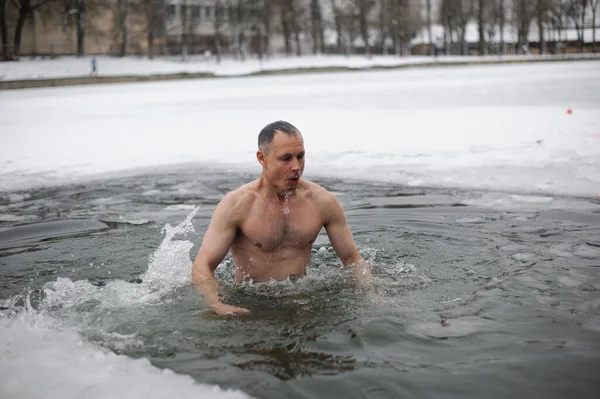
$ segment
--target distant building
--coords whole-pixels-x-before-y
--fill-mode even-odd
[[[284,10],[282,9],[284,2],[272,0],[241,0],[166,0],[166,38],[168,45],[168,53],[173,54],[185,53],[190,54],[199,54],[220,52],[226,54],[245,57],[251,54],[278,54],[286,51],[286,45],[283,33],[285,29],[283,25]],[[303,30],[295,41],[294,46],[299,44],[301,48],[300,53],[308,53],[310,46],[310,39]],[[306,7],[310,0],[296,0]]]
[[[252,46],[258,46],[259,31],[257,27],[259,17],[258,2],[253,1],[203,0],[166,0],[166,7],[165,30],[168,50],[169,54],[197,54],[212,53],[235,47],[239,51],[247,53]]]

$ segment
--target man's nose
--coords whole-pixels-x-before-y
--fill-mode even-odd
[[[300,167],[298,159],[294,158],[292,162],[291,167],[292,171],[299,171]]]

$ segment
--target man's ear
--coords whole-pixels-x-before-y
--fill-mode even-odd
[[[266,164],[266,155],[263,151],[259,149],[256,154],[257,159],[260,164],[261,164],[264,168]]]

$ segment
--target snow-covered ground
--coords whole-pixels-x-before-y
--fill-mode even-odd
[[[0,395],[3,399],[50,398],[86,398],[93,399],[118,398],[161,399],[166,397],[181,398],[250,399],[248,395],[236,390],[224,390],[218,387],[195,383],[191,377],[176,374],[167,369],[161,370],[151,365],[147,359],[134,359],[103,350],[81,339],[79,335],[72,331],[62,331],[60,327],[53,326],[53,320],[49,317],[32,313],[17,319],[0,318],[0,372],[2,376]]]
[[[575,58],[590,58],[592,54],[580,55],[573,54],[566,56],[510,56],[462,57],[458,56],[444,57],[416,57],[374,56],[370,58],[363,56],[324,56],[276,57],[262,61],[255,58],[248,59],[244,62],[231,59],[224,59],[218,64],[213,57],[195,56],[182,61],[181,57],[148,59],[143,57],[131,57],[119,58],[103,56],[96,57],[99,76],[137,76],[191,73],[210,73],[216,76],[229,76],[244,75],[264,71],[275,71],[288,69],[307,68],[338,67],[356,69],[375,67],[389,67],[407,65],[418,65],[436,63],[442,64],[464,62],[474,63],[481,62]],[[20,61],[0,63],[0,81],[61,78],[90,76],[92,57],[62,57],[54,59],[30,59],[24,58]]]
[[[306,176],[322,175],[371,179],[407,184],[507,190],[525,193],[598,196],[600,189],[600,61],[480,66],[261,77],[24,90],[0,92],[0,190],[26,189],[34,185],[64,183],[96,174],[185,162],[208,162],[259,171],[254,155],[257,134],[264,125],[274,120],[285,119],[296,125],[304,134],[308,157]]]

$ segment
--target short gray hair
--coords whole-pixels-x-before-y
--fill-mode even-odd
[[[258,146],[261,150],[266,151],[267,146],[272,142],[274,137],[277,132],[280,132],[289,136],[301,135],[300,131],[294,126],[288,122],[279,120],[271,123],[265,126],[261,131],[258,137]]]

